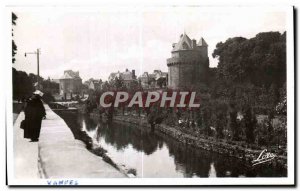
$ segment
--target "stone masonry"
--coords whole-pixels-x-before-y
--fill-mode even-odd
[[[207,79],[207,75],[209,67],[209,61],[208,54],[207,50],[208,46],[204,39],[202,37],[197,44],[195,39],[191,40],[186,34],[182,34],[178,43],[173,43],[173,48],[171,52],[172,56],[167,59],[168,73],[168,87],[174,89],[187,88],[191,88],[199,86],[201,84],[205,84]]]

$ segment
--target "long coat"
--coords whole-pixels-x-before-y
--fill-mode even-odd
[[[46,114],[45,109],[41,100],[39,97],[39,96],[34,95],[28,100],[24,110],[25,114],[25,123],[24,134],[24,138],[37,139],[39,138],[40,131],[41,127],[41,123],[43,118]]]

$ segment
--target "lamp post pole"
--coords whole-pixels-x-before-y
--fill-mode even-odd
[[[39,71],[39,61],[40,49],[36,49],[38,50],[34,52],[25,52],[25,56],[26,58],[27,54],[36,54],[37,56],[37,89],[40,89],[40,85],[39,78],[40,78]]]
[[[38,75],[37,83],[38,89],[39,87],[39,76],[40,78],[39,71],[39,55],[40,53],[38,48],[37,50],[37,77]]]

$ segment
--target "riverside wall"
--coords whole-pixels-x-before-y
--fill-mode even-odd
[[[262,149],[258,150],[255,150],[237,145],[233,145],[225,142],[221,140],[218,141],[214,140],[208,140],[210,139],[195,136],[185,133],[173,127],[168,126],[164,124],[158,124],[155,126],[155,130],[156,130],[175,139],[185,145],[188,145],[197,148],[218,153],[225,156],[238,158],[240,160],[244,161],[247,166],[252,167],[252,161],[257,158],[262,151]],[[147,121],[137,117],[121,116],[114,116],[114,121],[119,122],[123,122],[134,125],[147,128],[151,128]],[[271,165],[278,168],[282,168],[287,169],[287,156],[277,156],[275,160],[272,160]]]
[[[70,129],[62,118],[52,111],[48,105],[44,105],[47,113],[47,118],[42,121],[42,126],[38,146],[38,165],[41,178],[123,178],[127,176],[106,162],[100,157],[90,152],[82,141],[75,139]]]

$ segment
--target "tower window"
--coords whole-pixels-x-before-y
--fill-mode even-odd
[[[182,45],[183,49],[188,49],[188,46],[186,42],[185,41]]]

